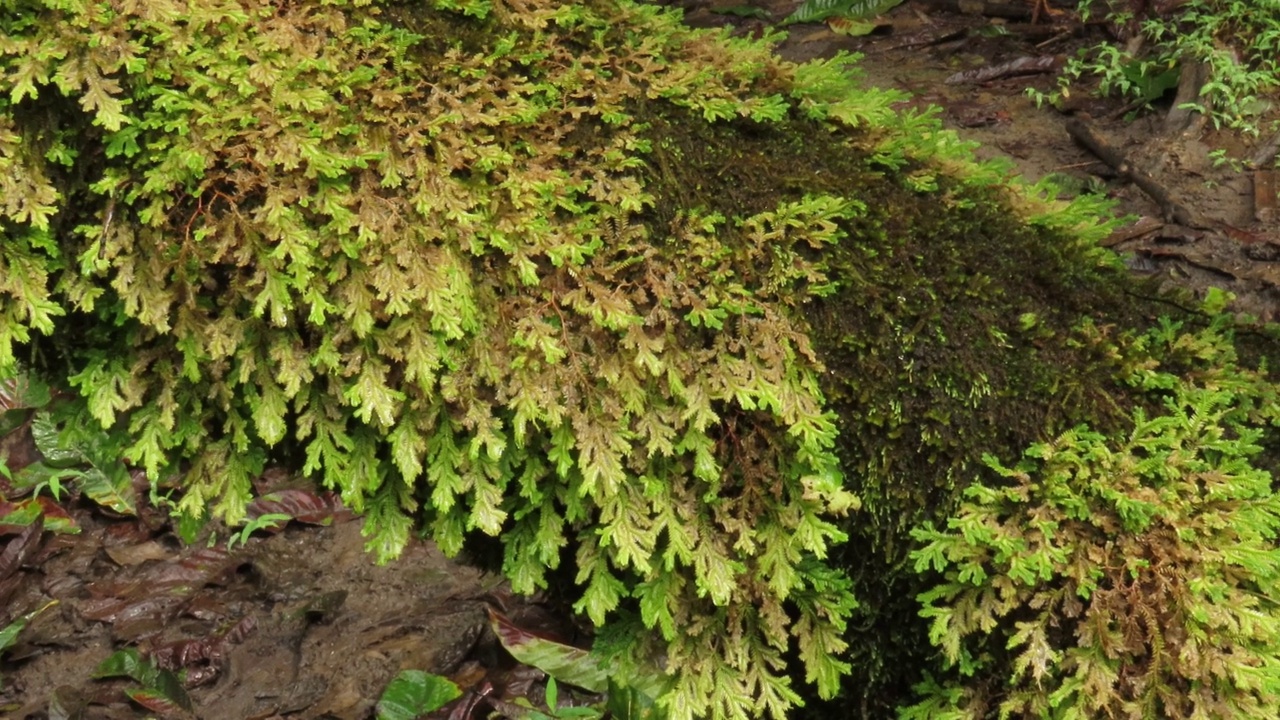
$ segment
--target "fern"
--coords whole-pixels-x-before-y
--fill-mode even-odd
[[[1161,399],[1162,413],[1152,416],[1137,408],[1128,438],[1118,443],[1083,426],[1030,449],[1014,468],[987,458],[1000,481],[976,483],[966,493],[968,499],[943,530],[921,528],[913,534],[922,547],[913,553],[917,572],[941,572],[941,582],[919,598],[934,623],[931,641],[944,651],[947,664],[971,678],[918,688],[928,697],[900,714],[906,719],[926,713],[984,718],[978,708],[997,707],[1001,717],[1047,717],[1100,717],[1122,714],[1147,718],[1219,717],[1256,718],[1280,713],[1275,688],[1280,681],[1280,552],[1273,543],[1280,526],[1280,497],[1273,492],[1271,475],[1252,464],[1260,450],[1258,425],[1277,421],[1275,404],[1255,405],[1255,399],[1275,392],[1262,377],[1231,367],[1235,356],[1221,320],[1208,330],[1188,334],[1169,322],[1146,337],[1172,364],[1185,357],[1205,367],[1195,382],[1151,366],[1136,370],[1129,382]]]

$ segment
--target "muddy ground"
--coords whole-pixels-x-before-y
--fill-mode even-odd
[[[49,503],[46,511],[80,527],[79,534],[23,533],[19,527],[0,528],[0,626],[44,606],[3,657],[0,718],[127,718],[154,715],[133,679],[94,680],[101,662],[121,647],[140,647],[157,666],[185,672],[193,711],[167,707],[167,715],[213,718],[364,718],[373,716],[377,698],[392,676],[407,668],[450,674],[478,694],[495,692],[511,697],[529,691],[530,676],[513,673],[489,632],[484,607],[496,604],[528,623],[549,627],[562,609],[542,602],[512,600],[496,577],[446,559],[430,544],[414,543],[399,562],[379,568],[364,551],[359,524],[329,498],[286,485],[263,512],[284,511],[299,519],[275,534],[261,533],[228,550],[225,536],[185,547],[157,511],[113,519],[91,503]],[[1003,155],[1032,180],[1052,173],[1118,200],[1117,212],[1134,216],[1130,231],[1109,241],[1135,270],[1196,288],[1218,285],[1239,294],[1238,309],[1270,321],[1280,313],[1280,231],[1253,189],[1265,176],[1245,166],[1215,167],[1209,153],[1217,147],[1245,159],[1268,140],[1239,137],[1199,124],[1167,126],[1168,102],[1126,119],[1122,100],[1092,97],[1086,84],[1077,88],[1069,113],[1033,104],[1024,89],[1051,90],[1061,58],[1107,37],[1105,25],[1084,26],[1068,12],[1031,23],[1030,2],[957,4],[951,0],[910,0],[887,15],[874,35],[854,39],[821,24],[794,25],[779,52],[797,62],[846,50],[865,54],[862,66],[869,82],[910,91],[917,106],[938,105],[948,126],[981,145],[980,156]],[[793,0],[687,0],[681,4],[691,25],[730,25],[737,33],[758,34],[766,21],[723,12],[756,7],[777,23],[799,4]],[[1163,205],[1071,137],[1067,129],[1073,121],[1106,143],[1166,192]],[[1051,70],[978,81],[948,79],[959,73],[997,67],[1021,57]]]

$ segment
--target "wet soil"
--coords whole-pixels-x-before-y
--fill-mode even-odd
[[[82,530],[78,535],[49,536],[38,542],[7,605],[15,614],[59,601],[34,618],[6,657],[0,716],[11,718],[68,717],[101,718],[141,717],[140,711],[122,693],[137,683],[93,681],[94,670],[118,647],[137,647],[158,667],[184,673],[196,716],[212,718],[367,718],[393,675],[406,668],[449,674],[472,652],[486,625],[485,607],[498,583],[494,577],[447,559],[431,544],[414,541],[396,563],[378,567],[365,550],[360,523],[344,512],[330,516],[330,526],[294,524],[272,536],[254,538],[229,550],[226,542],[183,547],[167,530],[153,531],[144,520],[109,520],[87,506],[73,505],[70,514]]]
[[[476,658],[493,654],[483,608],[493,602],[510,602],[496,577],[445,558],[429,543],[413,542],[399,561],[379,568],[364,550],[359,523],[337,508],[228,549],[226,542],[184,547],[156,511],[138,518],[108,518],[94,505],[72,503],[69,510],[50,504],[48,514],[60,513],[80,528],[79,534],[25,534],[11,527],[0,540],[0,626],[57,600],[33,619],[1,662],[0,718],[129,718],[149,715],[125,694],[131,681],[92,679],[98,665],[120,647],[140,647],[156,665],[184,672],[196,716],[211,718],[367,718],[390,678],[405,668],[477,678]],[[1105,27],[1085,27],[1067,13],[1032,25],[1014,0],[1003,17],[963,13],[946,3],[909,1],[890,12],[872,37],[850,38],[819,24],[793,26],[778,52],[797,62],[845,50],[862,53],[867,82],[907,90],[913,106],[938,105],[947,126],[979,144],[980,157],[1007,156],[1031,180],[1052,174],[1114,197],[1118,212],[1132,216],[1128,231],[1110,242],[1136,272],[1158,274],[1197,291],[1215,285],[1239,294],[1239,309],[1269,321],[1280,313],[1280,227],[1259,219],[1252,169],[1214,165],[1208,153],[1217,147],[1244,158],[1261,142],[1204,127],[1167,129],[1164,105],[1126,119],[1122,100],[1095,98],[1082,86],[1069,113],[1033,104],[1025,88],[1052,89],[1055,72],[948,83],[951,76],[1025,58],[1058,58],[1103,39]],[[1083,122],[1152,179],[1197,220],[1188,225],[1072,138],[1067,129],[1071,121]],[[794,0],[690,0],[680,3],[693,26],[730,26],[736,33],[759,34],[765,21],[722,13],[729,8],[758,7],[777,23],[799,4]]]

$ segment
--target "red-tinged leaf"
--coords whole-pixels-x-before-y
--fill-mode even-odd
[[[173,592],[186,592],[200,588],[218,578],[232,569],[236,561],[224,547],[215,546],[210,548],[202,548],[184,557],[176,563],[169,563],[150,567],[151,571],[147,574],[148,580],[158,587],[168,589]]]
[[[216,681],[220,676],[222,672],[222,666],[218,664],[210,664],[197,667],[188,668],[183,675],[185,687],[189,688],[202,686],[210,684]]]
[[[510,668],[494,674],[490,676],[490,682],[499,690],[495,695],[508,700],[520,697],[528,698],[533,691],[535,686],[546,680],[547,674],[538,668],[528,665],[517,665]]]
[[[0,411],[35,409],[41,408],[49,404],[52,398],[52,394],[49,387],[37,378],[26,373],[21,373],[16,376],[0,382]]]
[[[294,488],[278,490],[259,497],[250,503],[246,509],[247,518],[253,519],[270,514],[280,514],[287,515],[297,521],[315,525],[327,525],[352,519],[355,515],[342,505],[338,495],[332,492],[316,492],[311,490]]]
[[[169,595],[153,596],[91,599],[83,602],[77,608],[84,618],[111,624],[134,623],[152,618],[169,617],[182,602],[182,598]]]
[[[212,662],[221,655],[221,639],[216,637],[179,640],[161,644],[151,648],[149,654],[152,661],[157,668],[164,670],[177,671]]]
[[[608,686],[608,676],[599,659],[586,650],[555,642],[534,634],[514,625],[508,618],[490,608],[489,612],[491,627],[503,646],[519,662],[535,667],[562,682],[596,693],[604,692]]]
[[[0,536],[20,534],[39,518],[43,518],[44,529],[57,533],[77,533],[81,530],[66,510],[49,497],[26,498],[17,502],[0,501]]]
[[[57,533],[67,533],[76,534],[80,532],[80,528],[67,509],[48,497],[42,496],[34,499],[39,504],[43,519],[45,530]]]
[[[9,542],[0,554],[0,580],[6,579],[15,573],[38,548],[43,536],[43,524],[34,522],[25,528],[23,532]]]
[[[472,720],[479,717],[485,717],[487,713],[481,711],[480,706],[485,703],[490,687],[486,684],[479,689],[466,692],[459,698],[439,709],[423,716],[423,720]]]
[[[180,679],[172,672],[161,670],[155,676],[152,685],[143,688],[125,691],[131,700],[145,708],[166,717],[180,716],[185,717],[195,708]]]
[[[222,640],[225,645],[235,645],[244,641],[257,627],[257,621],[255,617],[251,615],[247,615],[236,623],[224,633]]]

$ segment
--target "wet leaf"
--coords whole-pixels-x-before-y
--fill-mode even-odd
[[[0,535],[22,533],[27,527],[43,518],[43,529],[57,533],[79,533],[80,529],[66,510],[50,498],[43,497],[25,499],[16,502],[0,501]]]
[[[424,714],[437,710],[461,696],[461,691],[454,683],[443,677],[417,670],[405,670],[398,674],[390,683],[379,700],[377,707],[377,720],[413,720]]]
[[[173,553],[162,544],[154,540],[150,540],[142,543],[115,546],[105,548],[106,553],[116,565],[127,566],[138,565],[148,561],[169,559]]]
[[[231,645],[238,644],[244,641],[257,627],[257,620],[253,615],[247,615],[226,631],[224,637],[224,642]]]
[[[64,685],[58,687],[51,693],[46,711],[49,720],[79,720],[83,717],[89,701],[74,687]]]
[[[6,579],[17,571],[39,546],[43,533],[43,523],[33,523],[7,544],[0,554],[0,580]]]
[[[12,622],[4,628],[0,630],[0,651],[6,650],[14,644],[18,636],[30,621],[58,602],[54,600],[47,603],[39,608],[24,615]]]
[[[37,447],[45,458],[44,462],[49,466],[59,468],[64,468],[88,462],[86,455],[81,448],[64,444],[61,439],[61,431],[50,412],[37,412],[31,426],[32,435]]]
[[[132,516],[136,514],[135,494],[131,476],[123,465],[116,465],[106,472],[94,466],[82,474],[78,481],[81,492],[96,504],[109,509],[119,514]]]
[[[181,681],[174,673],[164,670],[154,671],[154,676],[150,683],[145,683],[143,688],[126,690],[126,695],[136,703],[147,709],[165,716],[184,715],[192,711],[194,706]]]
[[[146,622],[149,618],[166,618],[173,613],[183,598],[166,595],[137,597],[134,591],[123,597],[112,597],[87,600],[80,604],[79,611],[83,618],[113,624]],[[122,633],[127,636],[134,636],[134,632]]]
[[[285,515],[299,522],[316,525],[330,525],[336,520],[352,519],[353,514],[343,506],[337,495],[331,492],[318,493],[311,490],[291,488],[268,493],[252,501],[246,508],[246,515],[250,520],[266,515]]]
[[[519,662],[535,667],[562,682],[596,693],[604,692],[608,686],[608,676],[599,659],[587,650],[559,643],[534,634],[514,625],[507,617],[489,608],[490,621],[494,632],[504,647]]]
[[[179,640],[153,647],[150,652],[151,661],[158,668],[162,670],[177,671],[207,663],[215,659],[221,651],[222,638],[216,637]]]
[[[100,663],[91,676],[95,679],[104,679],[118,677],[127,677],[144,684],[149,678],[148,673],[155,673],[154,668],[142,656],[137,648],[128,647],[114,653]]]

